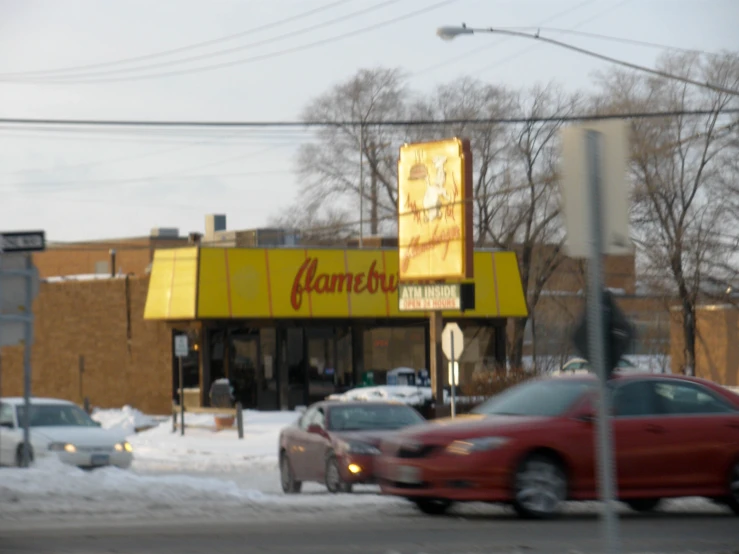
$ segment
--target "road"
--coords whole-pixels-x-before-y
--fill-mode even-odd
[[[40,530],[0,529],[0,552],[38,554],[99,554],[111,552],[133,554],[271,553],[288,554],[468,554],[476,553],[516,554],[602,553],[599,523],[595,515],[569,515],[551,522],[525,522],[508,515],[476,514],[435,518],[422,516],[410,510],[383,516],[350,519],[330,514],[314,514],[313,520],[286,520],[277,513],[271,520],[232,522],[199,522],[134,524],[130,523],[92,528],[63,528]],[[663,513],[648,515],[629,514],[622,517],[622,554],[632,553],[669,554],[739,554],[739,519],[729,514]]]

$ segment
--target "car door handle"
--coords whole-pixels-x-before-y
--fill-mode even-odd
[[[739,430],[739,423],[728,423],[727,426],[733,429],[738,430]]]
[[[656,425],[646,425],[646,430],[651,433],[660,434],[664,433],[666,430],[664,427]]]

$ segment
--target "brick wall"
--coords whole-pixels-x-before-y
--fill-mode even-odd
[[[78,402],[86,395],[94,407],[115,408],[128,404],[147,413],[168,413],[171,405],[172,362],[169,331],[165,323],[143,321],[143,313],[148,285],[148,277],[50,283],[43,283],[33,309],[36,316],[35,341],[32,351],[32,393],[36,396],[52,396]],[[22,395],[23,390],[23,348],[15,346],[2,349],[2,396]],[[79,355],[84,356],[85,368],[82,378],[82,394],[80,394]]]
[[[39,271],[41,278],[60,276],[91,274],[95,273],[97,262],[110,262],[110,249],[116,250],[116,273],[133,274],[139,276],[145,275],[147,267],[153,259],[153,253],[156,248],[172,248],[189,246],[187,239],[160,239],[148,237],[115,240],[74,243],[62,246],[51,246],[47,250],[33,255],[34,262]]]
[[[696,368],[696,376],[728,386],[739,386],[739,310],[732,305],[700,306],[696,311]],[[681,373],[684,363],[684,344],[681,309],[673,309],[671,323],[671,356],[673,373]]]

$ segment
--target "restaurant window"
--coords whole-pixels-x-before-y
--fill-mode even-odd
[[[415,370],[426,369],[426,332],[424,326],[382,327],[366,330],[364,336],[364,363],[365,371],[373,371],[375,375],[374,384],[386,384],[386,372],[401,367],[407,367]]]

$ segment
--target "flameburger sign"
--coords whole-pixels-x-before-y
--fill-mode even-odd
[[[398,168],[398,200],[399,278],[401,282],[455,279],[471,279],[473,274],[472,215],[472,156],[469,141],[453,138],[442,141],[408,144],[401,147]]]

